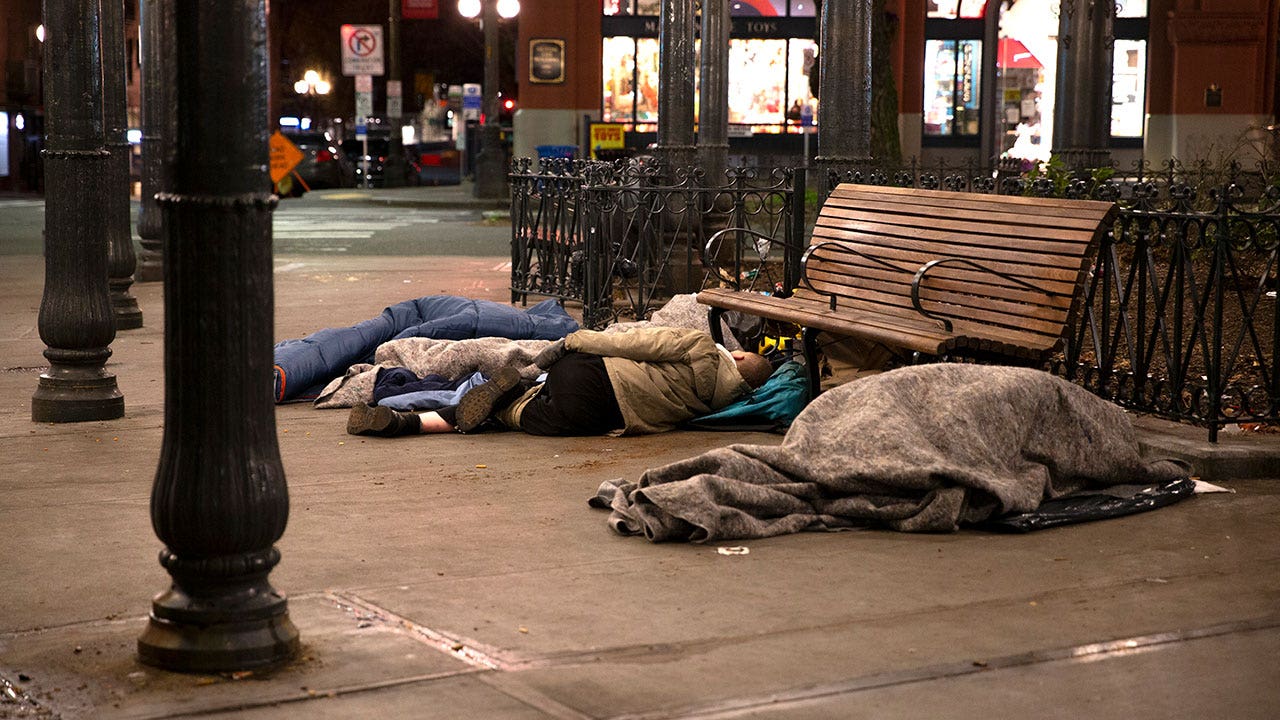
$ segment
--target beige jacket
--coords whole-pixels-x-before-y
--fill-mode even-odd
[[[564,338],[566,350],[602,356],[625,424],[624,434],[656,433],[670,430],[680,422],[721,409],[749,392],[750,388],[737,371],[736,364],[718,349],[708,333],[697,330],[661,327],[646,327],[608,333],[580,329]]]

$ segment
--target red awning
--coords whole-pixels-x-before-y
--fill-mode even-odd
[[[1028,68],[1037,69],[1043,66],[1034,55],[1018,40],[1011,38],[1000,38],[998,48],[998,67],[1003,68]]]

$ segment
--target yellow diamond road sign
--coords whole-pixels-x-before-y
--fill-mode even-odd
[[[293,143],[278,130],[269,138],[270,164],[270,175],[273,183],[278,183],[304,158],[303,154],[294,143]]]

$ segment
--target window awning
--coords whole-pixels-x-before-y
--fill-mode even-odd
[[[1038,69],[1043,66],[1036,57],[1028,50],[1024,44],[1014,38],[1000,38],[998,46],[998,66],[1005,69],[1016,68],[1027,68]]]

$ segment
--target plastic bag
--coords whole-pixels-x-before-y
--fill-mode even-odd
[[[998,517],[975,524],[977,528],[996,531],[1024,533],[1042,529],[1088,521],[1120,517],[1147,511],[1173,504],[1191,496],[1195,490],[1195,481],[1187,477],[1149,485],[1126,485],[1090,490],[1042,502],[1035,511]]]

